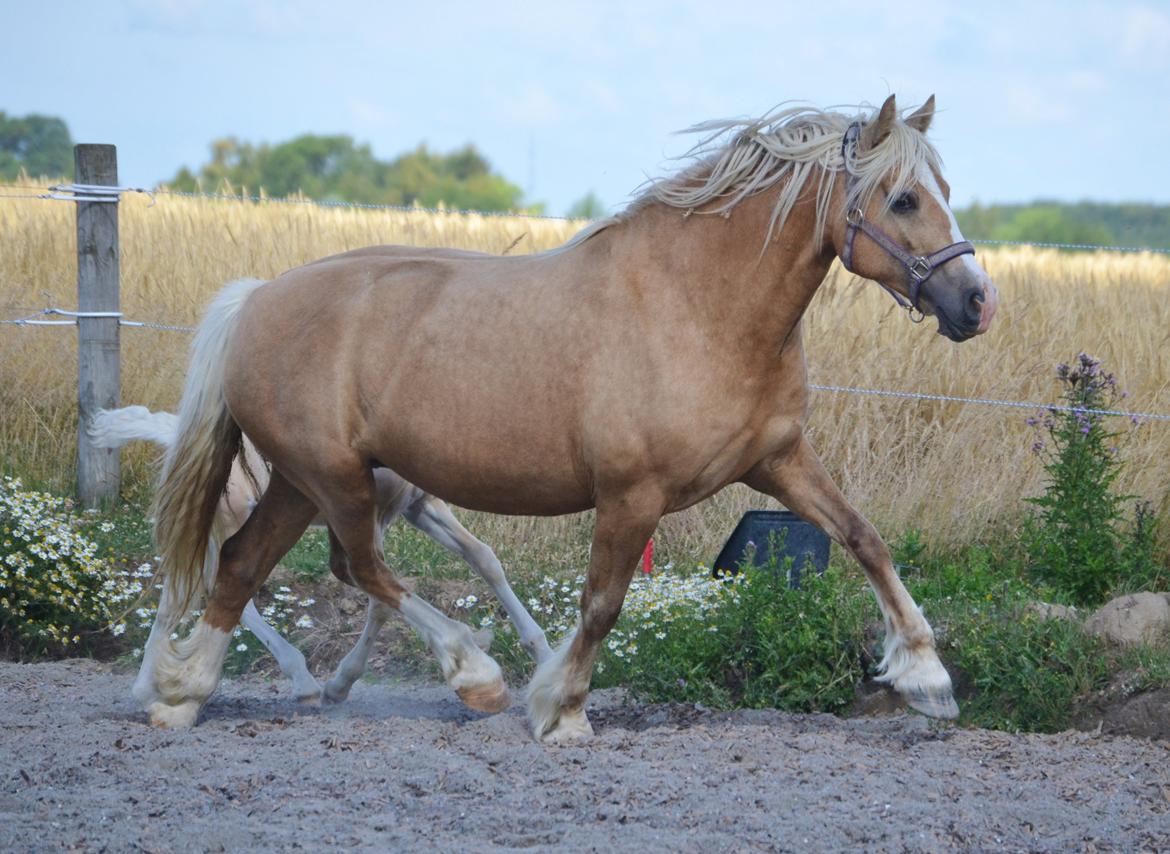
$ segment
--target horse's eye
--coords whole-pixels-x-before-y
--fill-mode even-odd
[[[908,214],[918,210],[918,199],[915,193],[911,192],[904,192],[894,199],[891,205],[891,210],[897,214]]]

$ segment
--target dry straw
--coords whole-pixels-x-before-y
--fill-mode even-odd
[[[1099,357],[1129,393],[1126,406],[1144,411],[1170,411],[1170,257],[1149,254],[1061,253],[1052,250],[994,249],[978,255],[1001,289],[1002,306],[991,333],[958,346],[933,333],[933,321],[914,327],[877,288],[834,267],[808,314],[805,335],[812,382],[1011,399],[1055,400],[1054,366],[1083,350]],[[124,198],[121,213],[123,311],[131,319],[193,325],[210,296],[226,281],[247,276],[269,277],[324,255],[371,244],[396,243],[518,253],[552,248],[571,236],[581,222],[247,203],[160,196],[153,206],[141,196]],[[809,429],[815,446],[848,497],[889,536],[914,526],[940,546],[996,535],[1018,523],[1025,497],[1041,489],[1041,473],[1023,411],[947,403],[898,400],[814,392]],[[76,336],[69,330],[0,326],[0,457],[4,470],[65,493],[72,482],[76,407]],[[5,199],[0,205],[0,317],[16,317],[47,305],[76,305],[73,206],[35,200]],[[174,410],[190,337],[179,332],[124,329],[123,402]],[[464,514],[472,528],[507,554],[537,556],[551,570],[583,560],[587,542],[587,519],[521,520]],[[733,488],[689,511],[664,519],[658,535],[662,546],[676,553],[713,555],[739,511],[770,503],[743,488]],[[1170,496],[1170,427],[1161,423],[1135,427],[1119,419],[1126,470],[1118,489],[1152,499],[1165,513]],[[125,453],[129,489],[147,489],[153,452],[143,448]]]

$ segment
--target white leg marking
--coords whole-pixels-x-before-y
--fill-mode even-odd
[[[569,675],[568,668],[568,653],[576,633],[574,630],[557,648],[550,657],[538,666],[529,684],[527,691],[528,714],[534,738],[545,743],[562,743],[576,741],[592,735],[593,731],[583,709],[565,710],[564,705]]]
[[[410,625],[417,630],[437,657],[445,679],[467,705],[480,711],[497,712],[507,707],[509,700],[499,665],[477,646],[469,627],[448,618],[418,597],[408,593],[402,599],[399,610]]]
[[[884,655],[878,667],[880,674],[876,681],[888,683],[914,708],[930,716],[948,719],[957,717],[959,710],[953,696],[951,679],[938,657],[933,645],[920,645],[916,648],[909,646],[901,634],[893,630],[887,619],[887,634],[883,645]],[[919,614],[931,638],[933,632],[919,610]]]
[[[392,610],[389,606],[370,597],[366,622],[361,635],[354,647],[341,661],[334,675],[324,686],[324,699],[330,702],[341,702],[346,699],[353,685],[364,673],[377,636],[382,626],[389,617]]]
[[[137,676],[131,690],[132,697],[145,709],[160,699],[157,687],[157,668],[159,656],[170,635],[175,629],[181,617],[176,611],[169,584],[164,580],[156,615],[143,651],[143,659]]]
[[[202,705],[217,687],[231,634],[210,626],[201,618],[187,638],[176,643],[168,640],[161,644],[155,670],[158,699],[147,708],[153,725],[174,728],[183,728],[192,726]]]

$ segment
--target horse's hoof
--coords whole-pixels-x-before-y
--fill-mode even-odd
[[[575,711],[562,711],[554,727],[550,730],[537,736],[538,740],[547,745],[562,745],[578,743],[592,737],[594,733],[591,724],[582,708]]]
[[[172,706],[162,702],[153,702],[147,709],[151,725],[161,729],[187,729],[194,726],[201,705],[194,701],[186,701]]]
[[[331,683],[327,683],[322,690],[322,704],[339,704],[346,701],[350,692],[352,686],[348,685],[336,686]]]
[[[952,720],[958,717],[960,712],[958,705],[950,691],[931,692],[927,691],[914,691],[903,694],[903,698],[910,707],[929,717],[947,720]]]
[[[502,711],[510,706],[510,697],[506,684],[501,680],[480,685],[462,687],[457,690],[457,694],[465,705],[477,711],[494,714]]]
[[[323,691],[319,689],[312,692],[296,696],[296,702],[303,706],[311,708],[320,707],[323,703]]]

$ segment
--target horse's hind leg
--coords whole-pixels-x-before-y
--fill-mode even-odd
[[[446,680],[468,707],[487,712],[498,712],[510,703],[499,666],[477,646],[469,627],[448,618],[402,586],[383,560],[375,536],[375,500],[372,474],[364,468],[357,483],[352,480],[322,497],[322,509],[347,556],[347,573],[359,587],[372,597],[399,611],[411,626],[416,629],[435,654]]]
[[[175,644],[165,643],[158,658],[155,675],[156,696],[147,709],[154,725],[183,728],[193,725],[200,708],[217,686],[232,631],[239,622],[242,611],[278,561],[299,538],[316,514],[315,506],[274,469],[270,484],[256,508],[244,525],[221,549],[218,573],[206,609],[187,638]]]
[[[953,697],[951,679],[935,652],[933,631],[896,574],[889,551],[871,524],[852,508],[832,481],[804,437],[790,453],[764,460],[743,479],[749,486],[773,496],[802,517],[817,526],[850,551],[862,566],[878,601],[886,623],[885,653],[879,668],[882,672],[879,680],[891,683],[910,706],[930,716],[947,719],[957,717],[959,710]]]
[[[405,517],[413,525],[450,551],[460,556],[488,583],[518,632],[521,643],[539,664],[551,657],[552,653],[544,633],[522,604],[510,586],[499,560],[491,548],[471,534],[456,518],[444,502],[432,496],[425,494],[405,511]]]

